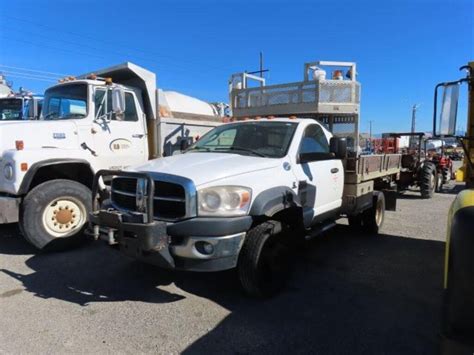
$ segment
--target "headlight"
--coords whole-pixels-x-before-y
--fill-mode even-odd
[[[4,173],[4,177],[8,180],[11,180],[13,178],[14,174],[14,169],[12,164],[8,163],[4,166],[3,173]]]
[[[251,189],[238,186],[220,186],[218,187],[211,187],[202,189],[198,191],[198,215],[203,216],[239,216],[247,214],[251,203]]]

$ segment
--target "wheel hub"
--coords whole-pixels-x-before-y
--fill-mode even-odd
[[[85,208],[81,203],[68,199],[63,198],[52,201],[44,210],[43,219],[45,229],[51,234],[57,237],[64,237],[72,234],[85,223],[86,215]]]
[[[59,211],[55,211],[55,218],[58,223],[63,224],[67,224],[73,221],[73,212],[66,207],[66,209],[60,209]]]

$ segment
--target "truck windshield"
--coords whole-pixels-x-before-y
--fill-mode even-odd
[[[22,120],[22,99],[18,98],[4,98],[0,100],[0,119],[3,121],[18,120]]]
[[[272,121],[253,122],[245,122],[228,124],[214,128],[188,149],[188,151],[211,152],[221,152],[245,155],[252,155],[273,158],[280,158],[286,155],[291,141],[298,123]]]
[[[42,110],[42,116],[44,120],[58,120],[83,118],[87,116],[88,109],[87,96],[87,84],[69,84],[67,85],[63,85],[49,89],[45,93],[45,95]]]

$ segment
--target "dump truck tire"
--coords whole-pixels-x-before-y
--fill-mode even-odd
[[[285,286],[289,276],[289,248],[283,241],[282,223],[270,220],[262,223],[250,229],[246,236],[245,241],[240,252],[237,269],[240,282],[245,292],[252,297],[261,298],[268,298],[278,293]]]
[[[432,163],[427,163],[423,164],[422,168],[421,168],[419,181],[421,196],[426,199],[432,198],[437,184],[437,180],[436,166]]]
[[[60,179],[45,182],[37,186],[27,194],[22,204],[20,215],[20,228],[25,239],[37,248],[41,250],[45,249],[58,250],[67,249],[76,246],[85,240],[84,231],[91,206],[92,194],[90,189],[83,185],[75,181]]]

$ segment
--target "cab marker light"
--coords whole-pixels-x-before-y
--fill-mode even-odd
[[[15,141],[15,144],[16,150],[23,150],[24,148],[24,141],[22,140],[19,140]]]

